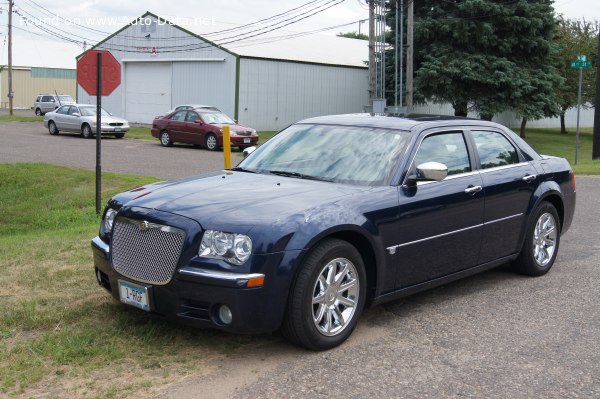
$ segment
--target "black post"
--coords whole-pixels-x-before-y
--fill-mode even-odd
[[[595,108],[594,115],[593,145],[592,155],[592,159],[600,159],[600,46],[599,44],[597,57],[596,62],[596,89],[594,107]],[[600,45],[600,29],[598,35],[598,40]]]
[[[97,79],[96,92],[97,90],[96,99],[97,103],[96,112],[96,213],[101,215],[101,142],[101,109],[102,87],[102,55],[99,51],[97,54]]]

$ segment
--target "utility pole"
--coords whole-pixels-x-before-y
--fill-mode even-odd
[[[376,95],[376,72],[375,49],[375,0],[368,0],[369,6],[369,101],[371,106],[373,104],[373,100]]]
[[[14,2],[13,0],[9,0],[8,3],[8,86],[9,108],[9,113],[11,116],[14,114],[13,107],[13,99],[14,95],[13,91],[12,70],[12,18]]]
[[[414,53],[413,42],[413,29],[414,23],[413,19],[414,13],[414,0],[408,0],[407,21],[407,54],[406,77],[406,103],[407,107],[413,107],[413,57]]]
[[[594,119],[593,142],[592,159],[600,159],[600,46],[599,44],[596,62],[596,83],[595,104]],[[598,39],[600,45],[600,30],[599,28]]]

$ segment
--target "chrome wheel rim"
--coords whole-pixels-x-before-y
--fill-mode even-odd
[[[211,135],[212,136],[208,136],[207,141],[207,148],[212,149],[216,148],[217,142],[216,137]]]
[[[87,126],[84,126],[83,135],[86,139],[87,138],[91,136],[91,129],[86,125]]]
[[[349,260],[345,258],[336,258],[325,265],[320,272],[313,288],[312,303],[313,321],[315,326],[320,333],[326,336],[335,336],[342,332],[349,324],[355,313],[359,298],[359,283],[357,270],[353,263]]]
[[[164,132],[161,135],[161,143],[165,146],[167,146],[169,143],[169,137],[168,133]]]
[[[52,133],[53,135],[56,131],[56,127],[54,123],[50,123],[49,127],[51,135]]]
[[[538,219],[534,228],[533,247],[533,255],[535,260],[538,265],[544,267],[550,262],[554,254],[556,248],[557,230],[556,221],[553,215],[549,213],[543,213]]]

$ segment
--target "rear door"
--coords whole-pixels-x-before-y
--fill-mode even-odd
[[[513,254],[519,250],[520,235],[526,220],[527,208],[535,189],[539,183],[539,179],[533,166],[527,162],[517,148],[502,131],[482,128],[470,132],[475,147],[484,188],[485,202],[484,223],[482,249],[479,263],[483,263]]]
[[[185,132],[186,126],[186,121],[187,111],[183,110],[177,112],[170,117],[167,123],[166,128],[173,141],[186,142],[186,136]]]
[[[419,164],[430,161],[444,163],[448,168],[448,176],[442,181],[419,182],[414,186],[400,186],[397,238],[397,244],[387,250],[395,256],[397,271],[396,287],[403,288],[454,273],[476,265],[480,252],[484,204],[481,177],[469,155],[467,142],[462,130],[426,132],[419,145],[408,173],[410,175]]]

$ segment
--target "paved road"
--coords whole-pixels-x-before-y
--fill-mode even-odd
[[[161,146],[158,141],[151,141],[128,139],[126,135],[124,139],[107,138],[102,141],[102,171],[151,176],[162,178],[174,178],[223,168],[223,152],[212,152],[198,148],[184,145],[167,148]],[[86,168],[95,170],[96,148],[95,140],[86,140],[75,134],[61,134],[52,137],[42,123],[32,122],[0,122],[0,162],[40,162]],[[239,152],[233,154],[233,161],[235,164]]]
[[[600,178],[578,177],[578,200],[574,223],[570,231],[563,236],[556,264],[548,275],[538,278],[517,276],[501,268],[381,306],[366,311],[352,337],[342,346],[326,352],[308,352],[289,345],[278,335],[257,338],[258,347],[247,349],[215,365],[215,372],[207,376],[192,378],[171,388],[157,398],[365,398],[600,398],[600,276],[598,266],[600,259]],[[157,142],[112,139],[104,141],[106,170],[164,177],[174,177],[221,167],[221,154],[192,148],[163,149]],[[0,123],[0,162],[47,162],[94,168],[94,142],[76,137],[50,136],[36,124]]]

